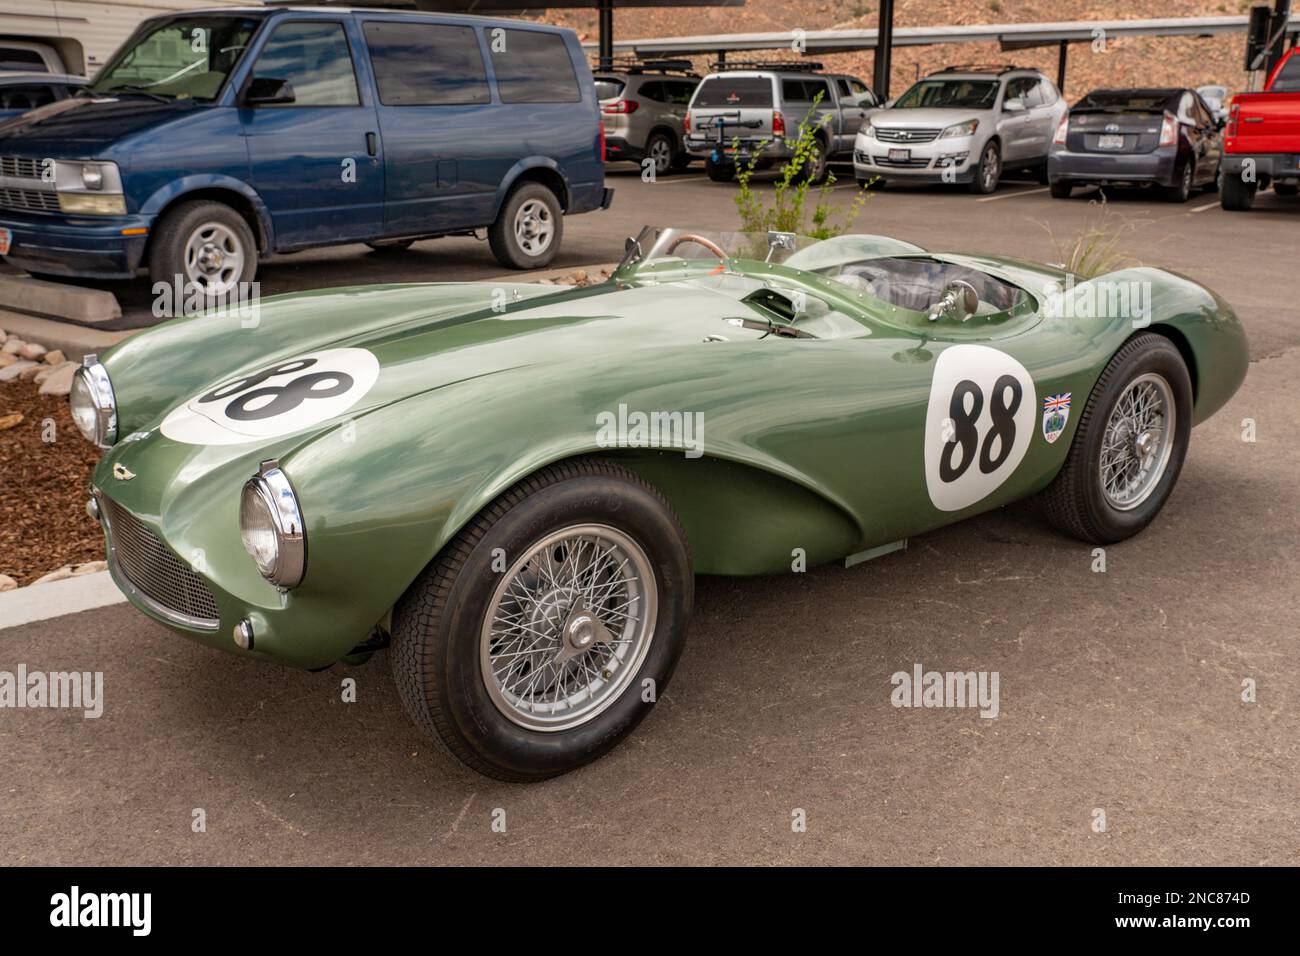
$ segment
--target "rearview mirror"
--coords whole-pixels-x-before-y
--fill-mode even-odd
[[[296,98],[291,84],[286,79],[270,77],[255,77],[249,83],[245,91],[243,102],[245,106],[261,106],[294,103]]]
[[[946,286],[940,299],[932,307],[928,315],[929,321],[933,322],[942,319],[953,321],[964,322],[978,310],[979,298],[976,289],[969,283],[962,280],[955,280]]]

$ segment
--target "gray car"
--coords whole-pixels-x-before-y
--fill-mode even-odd
[[[783,65],[717,64],[718,69],[701,80],[689,107],[686,145],[693,155],[705,158],[709,179],[730,182],[739,167],[753,162],[757,169],[782,165],[792,157],[799,127],[815,109],[816,137],[814,151],[801,175],[816,184],[826,177],[828,162],[851,159],[855,137],[863,122],[879,107],[875,96],[863,81],[849,75],[820,73],[821,65],[812,61]]]
[[[684,122],[687,108],[699,80],[692,72],[689,61],[647,61],[642,63],[622,64],[618,70],[598,70],[594,76],[604,130],[606,162],[629,161],[643,163],[647,158],[652,160],[656,176],[686,167],[692,160],[684,145]]]
[[[1047,158],[1054,131],[1069,109],[1054,85],[1039,70],[1009,66],[963,66],[948,68],[921,79],[884,110],[871,117],[859,133],[854,150],[855,175],[860,183],[893,181],[966,183],[974,193],[991,193],[996,189],[1004,169],[1032,169],[1045,182]]]
[[[1068,198],[1073,187],[1091,185],[1131,185],[1157,188],[1168,201],[1185,202],[1194,188],[1216,189],[1222,155],[1222,131],[1224,126],[1197,92],[1187,88],[1098,89],[1084,96],[1062,120],[1055,135],[1049,159],[1049,176],[1053,198]]]

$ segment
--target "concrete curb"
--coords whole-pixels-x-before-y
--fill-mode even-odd
[[[127,601],[113,581],[108,570],[15,589],[0,594],[0,630],[15,627]]]
[[[135,331],[106,331],[54,320],[0,310],[0,328],[17,335],[25,341],[36,342],[51,350],[57,349],[62,351],[67,359],[79,362],[85,354],[103,352]]]
[[[0,308],[85,323],[98,323],[111,321],[121,318],[121,310],[117,299],[111,292],[21,276],[0,275]]]

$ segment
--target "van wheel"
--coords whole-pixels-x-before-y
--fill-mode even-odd
[[[684,644],[693,595],[693,571],[684,532],[665,499],[633,472],[600,459],[579,459],[554,464],[513,486],[474,517],[409,588],[393,609],[392,664],[400,697],[413,721],[467,767],[497,779],[526,782],[561,774],[598,758],[631,732],[662,697]]]
[[[251,229],[241,215],[229,207],[212,201],[197,200],[181,203],[166,213],[152,238],[149,259],[149,273],[152,282],[174,283],[177,279],[209,296],[227,295],[240,283],[252,281],[256,273],[258,258],[256,243]]]
[[[559,250],[563,228],[562,210],[554,193],[544,185],[534,182],[525,182],[511,192],[502,207],[497,219],[488,230],[489,243],[494,255],[503,266],[516,269],[541,269],[551,262]]]
[[[729,182],[734,178],[736,171],[735,165],[731,163],[716,162],[710,158],[706,162],[706,174],[711,181],[718,182]]]
[[[1222,176],[1220,184],[1220,204],[1222,209],[1232,211],[1247,211],[1252,207],[1258,183],[1248,183],[1242,180],[1240,175],[1225,172]]]

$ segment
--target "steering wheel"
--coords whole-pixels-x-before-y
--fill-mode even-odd
[[[688,242],[692,242],[701,245],[720,259],[724,260],[728,258],[728,254],[716,244],[707,238],[694,234],[684,234],[674,239],[667,249],[665,254],[671,254],[681,245]]]

